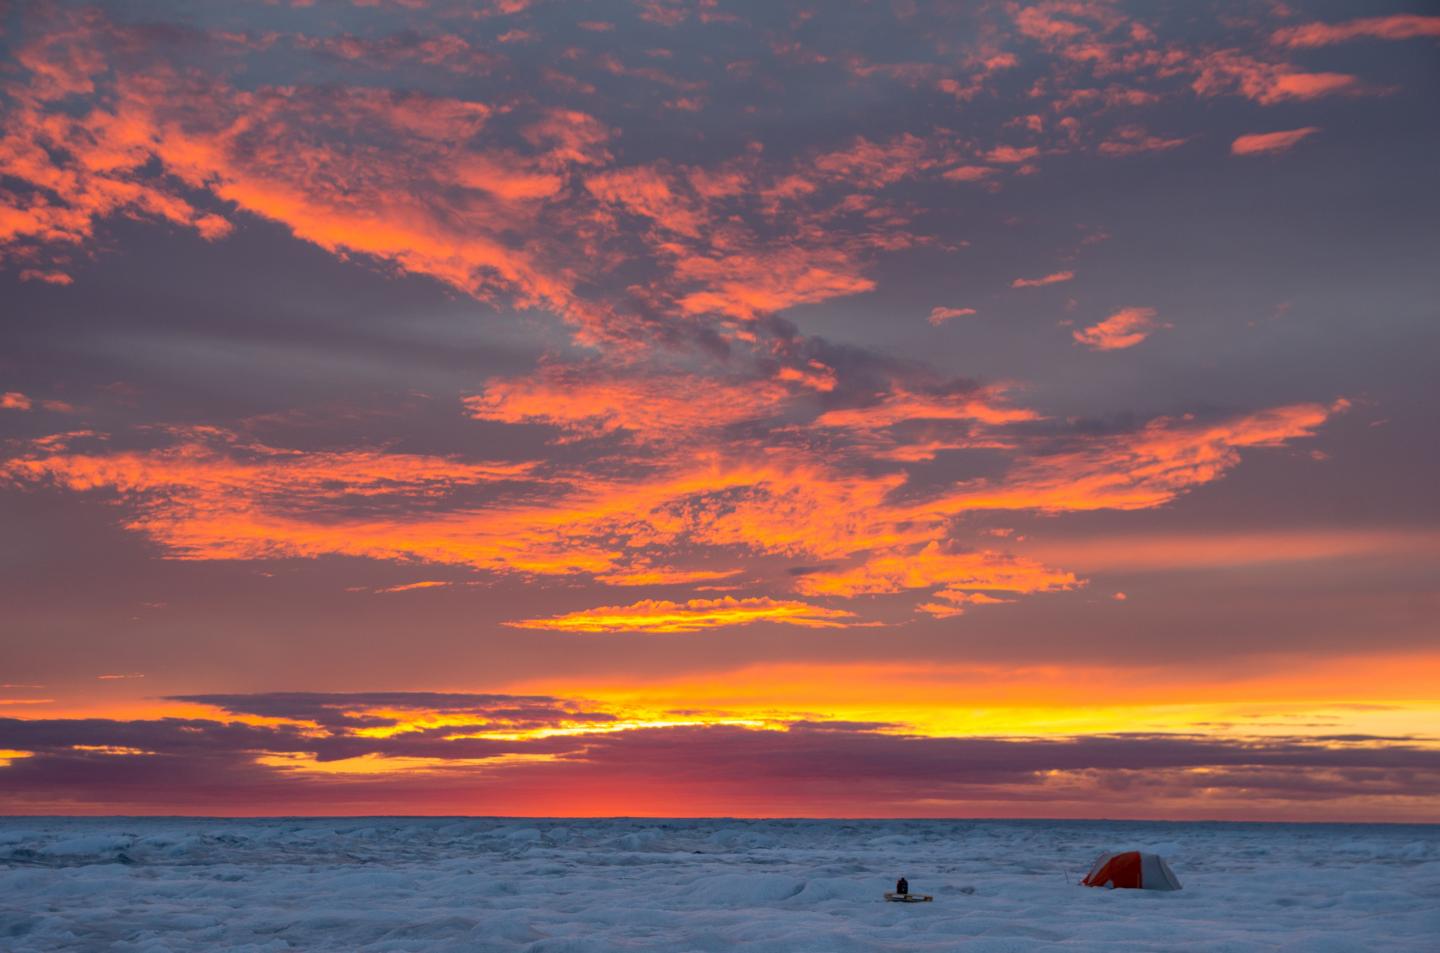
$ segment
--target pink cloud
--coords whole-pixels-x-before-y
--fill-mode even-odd
[[[994,174],[997,170],[990,166],[962,165],[942,173],[942,178],[953,181],[978,181]]]
[[[1267,98],[1261,98],[1262,102],[1273,101],[1290,98],[1302,100],[1316,98],[1353,87],[1357,82],[1355,77],[1347,74],[1331,73],[1293,73],[1281,73],[1275,80]]]
[[[1269,133],[1243,135],[1236,138],[1231,145],[1231,155],[1246,155],[1267,154],[1287,151],[1302,140],[1319,131],[1319,127],[1308,126],[1300,128]]]
[[[871,142],[863,137],[857,137],[848,148],[820,155],[813,160],[814,167],[827,177],[839,178],[870,188],[880,188],[929,168],[933,163],[933,158],[927,155],[928,145],[926,141],[913,135],[903,135],[882,143]]]
[[[1015,147],[1002,145],[994,148],[985,154],[986,161],[1004,164],[1017,164],[1025,162],[1039,155],[1039,147]]]
[[[691,237],[696,237],[703,222],[702,217],[685,199],[677,194],[660,170],[643,166],[600,173],[586,180],[586,188],[602,201],[621,206],[632,213],[648,218],[661,227]]]
[[[72,413],[77,410],[74,406],[64,401],[51,399],[34,399],[23,393],[11,391],[0,394],[0,409],[27,411],[33,410],[37,407],[53,412]]]
[[[1357,92],[1360,87],[1358,79],[1350,74],[1326,72],[1303,72],[1283,63],[1269,62],[1235,50],[1222,50],[1196,57],[1184,64],[1186,71],[1194,71],[1195,77],[1191,84],[1192,90],[1201,97],[1238,94],[1264,105],[1271,105],[1289,100],[1308,100],[1343,92]]]
[[[1153,308],[1129,307],[1116,312],[1098,323],[1072,333],[1074,340],[1095,350],[1116,350],[1132,347],[1142,342],[1156,329],[1165,326],[1155,323],[1156,312]]]
[[[23,269],[19,276],[22,281],[36,281],[59,286],[66,286],[73,283],[73,279],[66,273],[59,271],[49,271],[37,269]]]
[[[928,317],[930,323],[937,326],[953,318],[973,315],[977,313],[973,308],[934,307]]]
[[[1272,43],[1293,48],[1305,48],[1325,46],[1362,38],[1400,40],[1423,37],[1440,37],[1440,17],[1402,14],[1392,16],[1355,19],[1338,24],[1310,23],[1278,30],[1271,37]]]
[[[1125,126],[1117,130],[1113,138],[1103,141],[1097,149],[1101,154],[1113,156],[1124,156],[1148,152],[1165,151],[1178,147],[1188,141],[1188,137],[1165,137],[1149,135],[1141,126]]]
[[[1038,287],[1070,281],[1075,277],[1075,273],[1071,271],[1059,271],[1035,279],[1017,278],[1011,282],[1011,288],[1021,288]]]

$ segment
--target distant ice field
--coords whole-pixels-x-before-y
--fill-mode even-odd
[[[0,818],[0,951],[7,953],[149,953],[323,951],[598,953],[605,951],[974,951],[1292,951],[1308,953],[1440,951],[1440,827],[1083,822],[408,819],[385,818],[248,820]],[[1083,888],[1075,884],[1096,853],[1131,848],[1158,851],[1168,859],[1185,888],[1176,893]],[[899,905],[881,899],[902,874],[934,903]]]

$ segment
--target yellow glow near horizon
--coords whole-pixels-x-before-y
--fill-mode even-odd
[[[1259,735],[1349,733],[1434,736],[1440,721],[1440,703],[1430,686],[1440,682],[1440,656],[1409,655],[1284,665],[1243,678],[1216,678],[1158,670],[1048,666],[1017,669],[898,663],[878,665],[808,665],[767,663],[698,677],[664,679],[638,685],[631,681],[564,683],[540,679],[512,686],[513,690],[585,697],[606,710],[622,709],[639,719],[662,718],[671,710],[703,711],[722,718],[743,715],[770,722],[812,718],[896,723],[900,730],[926,735],[1053,735],[1144,731]]]
[[[1440,682],[1440,655],[1414,654],[1343,659],[1312,663],[1273,659],[1237,675],[1175,668],[963,665],[930,663],[836,664],[768,663],[639,683],[633,679],[539,680],[486,689],[565,698],[567,704],[537,723],[476,711],[353,706],[335,712],[353,718],[383,718],[394,722],[340,731],[349,737],[381,739],[446,728],[441,741],[481,740],[522,743],[552,738],[705,726],[781,731],[801,720],[879,722],[883,733],[939,737],[1060,737],[1131,732],[1170,732],[1230,738],[1316,737],[1349,734],[1402,738],[1425,748],[1440,746],[1440,703],[1430,686]],[[309,753],[261,753],[257,763],[288,772],[358,776],[554,761],[557,755],[520,753],[481,758],[387,756],[376,752],[323,763]],[[235,714],[195,703],[130,701],[109,707],[91,702],[74,713],[119,718],[188,718],[292,729],[318,739],[333,734],[315,722]],[[74,747],[77,753],[117,756],[146,753],[140,748],[94,745]],[[0,765],[33,755],[27,751],[3,750]]]
[[[377,776],[420,771],[443,772],[462,768],[489,767],[556,761],[556,756],[549,754],[508,753],[484,758],[443,758],[388,756],[376,753],[369,753],[349,758],[322,761],[309,753],[275,753],[262,755],[256,758],[256,763],[290,772],[328,775]]]

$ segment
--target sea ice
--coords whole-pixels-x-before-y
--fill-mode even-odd
[[[608,951],[904,951],[1234,951],[1434,953],[1440,932],[1440,826],[1293,825],[1082,822],[390,819],[386,818],[249,820],[0,818],[0,949],[7,953],[149,953],[322,951],[596,953]],[[1127,848],[1164,853],[1185,886],[1177,893],[1090,889],[1075,884],[1098,852]],[[881,896],[903,874],[931,904],[887,905]]]

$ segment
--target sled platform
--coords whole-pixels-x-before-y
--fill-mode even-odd
[[[889,902],[907,903],[928,902],[933,902],[933,897],[929,895],[915,894],[900,894],[892,892],[886,892],[884,895],[885,900]]]

